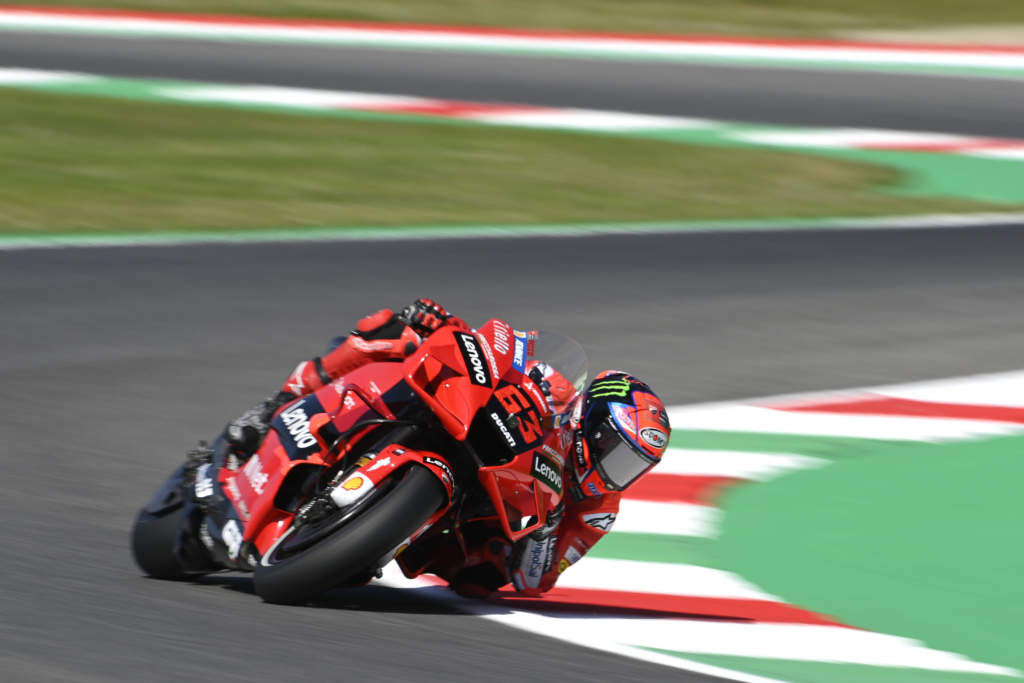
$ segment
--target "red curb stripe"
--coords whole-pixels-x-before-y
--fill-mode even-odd
[[[765,600],[716,598],[670,594],[561,587],[557,586],[540,596],[520,595],[510,588],[504,588],[483,598],[487,602],[507,608],[540,612],[556,612],[590,616],[627,616],[680,619],[818,625],[856,629],[833,618],[785,603]],[[417,580],[436,586],[447,586],[447,582],[435,575],[423,574]]]
[[[787,407],[772,406],[773,408],[792,412],[814,412],[924,417],[946,419],[960,419],[1017,423],[1024,424],[1024,408],[967,404],[929,402],[880,396],[866,396],[862,398]]]
[[[817,625],[850,628],[835,619],[787,604],[770,601],[703,597],[589,589],[561,588],[557,586],[540,597],[521,596],[505,589],[488,597],[488,602],[510,608],[547,612],[573,613],[590,616],[639,616],[681,619],[696,619]]]
[[[744,479],[722,476],[699,476],[658,474],[656,469],[635,483],[622,495],[625,499],[636,500],[711,505],[724,488],[746,481]]]
[[[1024,54],[1024,47],[1007,45],[996,46],[971,44],[893,43],[858,41],[834,41],[819,39],[782,39],[778,38],[704,35],[666,35],[662,34],[579,32],[551,29],[514,29],[428,24],[371,22],[241,16],[233,15],[111,10],[96,8],[61,8],[26,5],[0,5],[0,11],[17,11],[51,15],[103,18],[143,19],[159,21],[183,21],[204,24],[229,24],[255,26],[370,29],[380,31],[410,31],[467,35],[581,40],[617,40],[668,43],[691,43],[841,49],[887,50],[893,51],[1003,54],[1011,56]]]
[[[1024,148],[1020,140],[998,139],[979,139],[956,142],[938,143],[893,142],[858,145],[860,149],[887,151],[914,151],[944,153],[964,153],[972,151],[989,149]]]

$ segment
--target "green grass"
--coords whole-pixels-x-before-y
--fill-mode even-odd
[[[871,215],[993,209],[990,205],[966,201],[897,197],[882,191],[901,181],[898,172],[883,167],[772,151],[724,149],[592,135],[478,127],[458,124],[386,122],[134,102],[0,89],[0,232],[92,231],[498,223],[503,224]]]
[[[781,35],[826,35],[859,29],[986,24],[1024,23],[1024,3],[1020,0],[906,0],[898,3],[891,0],[634,0],[568,0],[560,3],[547,0],[517,0],[508,3],[491,0],[110,0],[62,0],[58,2],[35,2],[39,5],[100,6],[149,10],[245,14],[288,17],[315,17],[350,20],[441,23],[486,26],[664,33],[727,33]]]

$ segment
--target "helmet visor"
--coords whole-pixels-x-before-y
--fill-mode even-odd
[[[603,434],[591,444],[591,458],[605,484],[613,490],[623,490],[657,463],[643,456],[626,441],[621,434],[610,425],[610,417],[604,424]]]

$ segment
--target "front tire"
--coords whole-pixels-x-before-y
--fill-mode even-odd
[[[257,566],[254,573],[255,592],[269,603],[293,604],[308,601],[348,579],[375,566],[378,561],[401,543],[427,521],[446,501],[446,491],[440,481],[425,467],[413,465],[406,471],[405,476],[364,511],[331,535],[313,546],[278,560],[274,551]]]

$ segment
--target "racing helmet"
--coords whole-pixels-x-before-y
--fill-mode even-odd
[[[611,491],[621,491],[625,489],[659,462],[668,444],[671,429],[664,405],[647,384],[628,374],[613,370],[600,373],[587,389],[582,402],[577,408],[579,422],[575,437],[575,472],[580,491],[585,496],[599,496]]]

